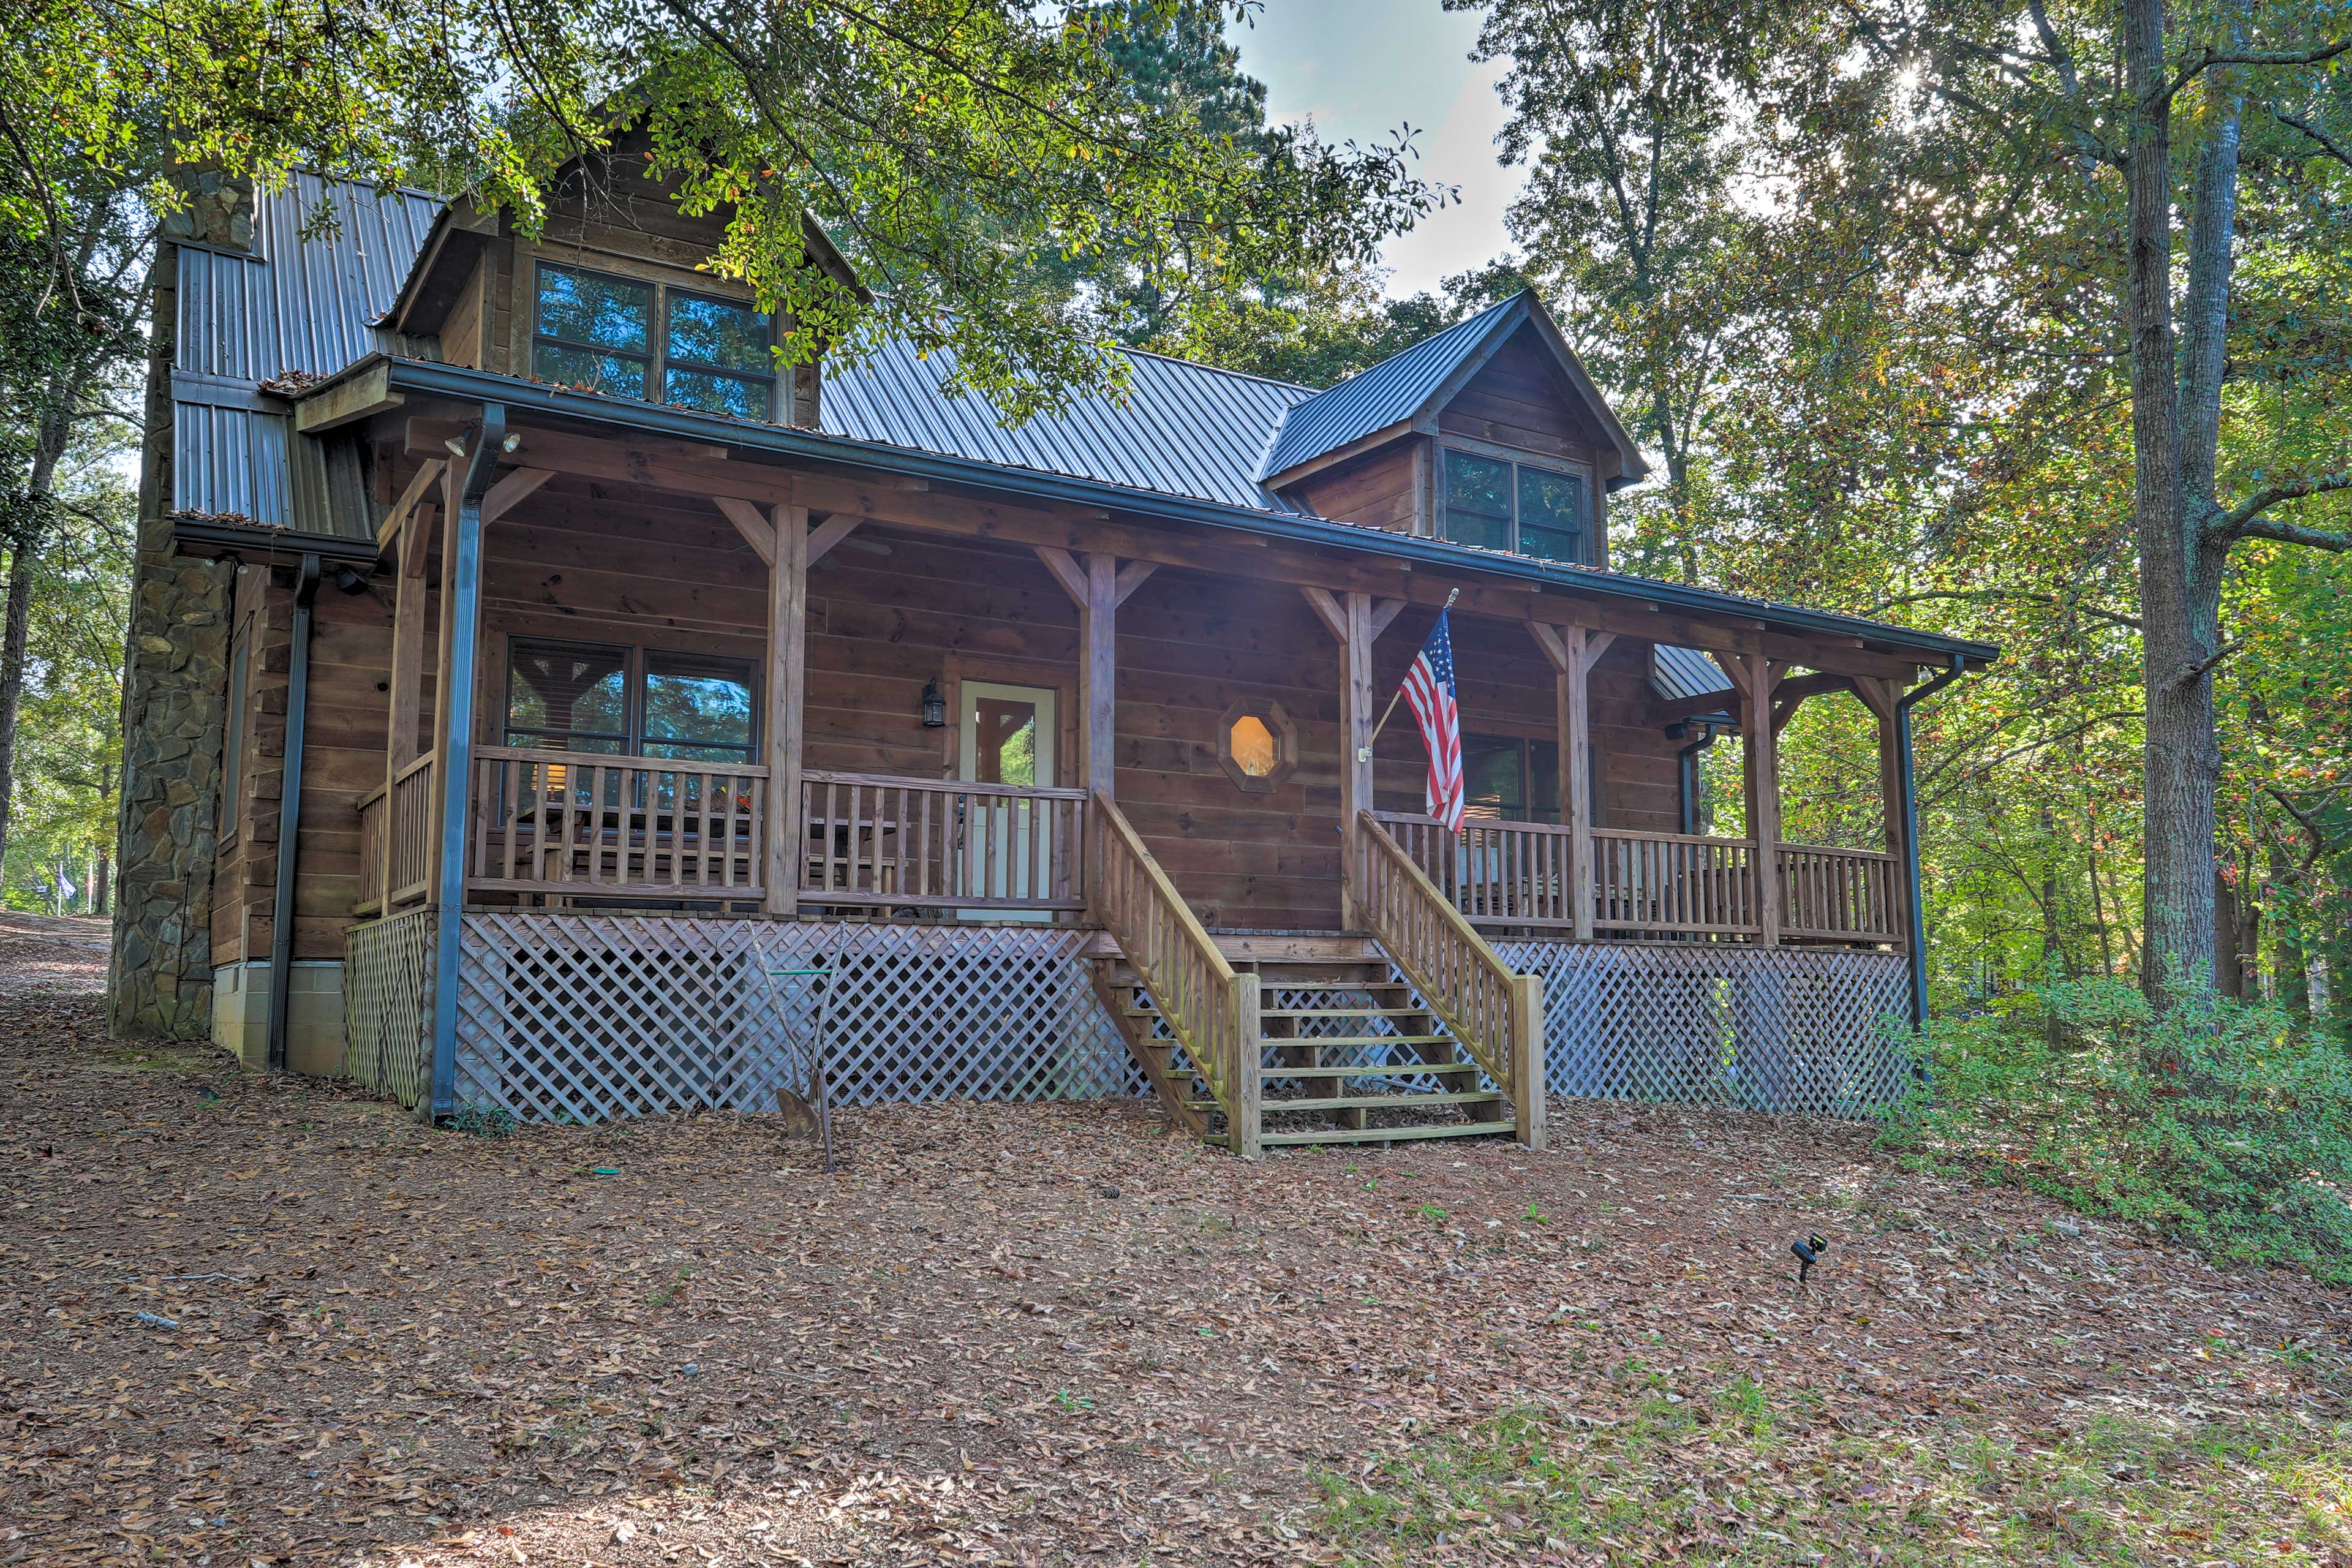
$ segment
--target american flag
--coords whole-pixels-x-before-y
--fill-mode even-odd
[[[1417,720],[1429,758],[1425,794],[1426,811],[1454,834],[1461,831],[1466,805],[1454,658],[1446,613],[1442,610],[1432,631],[1406,674],[1402,691]]]

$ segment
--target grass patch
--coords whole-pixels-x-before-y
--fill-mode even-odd
[[[2284,1410],[2260,1427],[2104,1416],[2074,1431],[1996,1434],[1949,1421],[1906,1431],[1854,1434],[1821,1418],[1809,1397],[1777,1395],[1744,1375],[1676,1401],[1633,1378],[1634,1401],[1607,1416],[1525,1408],[1377,1463],[1357,1476],[1325,1475],[1319,1515],[1304,1523],[1349,1565],[1519,1559],[1547,1551],[1576,1562],[1950,1564],[2340,1563],[2352,1557],[2352,1428]]]

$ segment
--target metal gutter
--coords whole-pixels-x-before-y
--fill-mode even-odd
[[[287,717],[281,774],[266,1042],[267,1068],[275,1073],[287,1067],[296,882],[305,743],[310,655],[316,596],[321,574],[321,557],[308,552],[301,556],[296,585],[289,659]]]
[[[443,611],[450,628],[451,666],[442,703],[440,752],[436,763],[441,786],[436,886],[437,930],[430,1113],[436,1120],[454,1111],[457,981],[465,889],[465,866],[480,595],[481,505],[506,445],[506,411],[499,402],[487,401],[477,441],[467,456],[452,528],[451,602]]]
[[[1967,656],[1955,654],[1948,668],[1897,699],[1896,716],[1910,933],[1910,986],[1911,1019],[1915,1031],[1924,1028],[1927,1019],[1927,980],[1925,914],[1918,837],[1918,821],[1910,711],[1913,706],[1968,672]]]
[[[1559,566],[1439,541],[1399,534],[921,450],[887,446],[787,426],[751,423],[632,400],[564,392],[515,377],[386,355],[371,355],[303,392],[306,397],[383,361],[391,388],[420,395],[483,403],[699,442],[732,446],[790,459],[866,468],[1085,506],[1110,508],[1153,521],[1223,529],[1453,571],[1480,573],[1560,591],[1765,624],[1777,630],[1864,639],[1922,654],[1921,663],[1958,657],[1987,664],[2000,657],[1996,646],[1654,580]]]
[[[296,559],[315,555],[323,563],[371,567],[381,558],[382,549],[373,540],[288,529],[254,521],[235,521],[208,517],[175,516],[170,520],[174,545],[192,554],[235,555],[241,560]]]

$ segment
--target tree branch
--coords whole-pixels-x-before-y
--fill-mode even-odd
[[[2352,167],[2352,150],[2348,150],[2322,128],[2302,118],[2288,113],[2273,106],[2270,111],[2276,120],[2302,132],[2315,142],[2330,156],[2348,167]]]
[[[2244,647],[2245,639],[2242,638],[2225,642],[2207,658],[2193,664],[2184,665],[2171,679],[2169,684],[2173,689],[2188,686],[2209,672],[2225,659]]]
[[[2200,50],[2199,56],[2182,68],[2157,97],[2158,105],[2167,105],[2197,77],[2216,67],[2233,66],[2271,67],[2318,64],[2352,51],[2352,36],[2302,50],[2238,51],[2215,50],[2210,44]]]
[[[2004,600],[2043,605],[2059,609],[2072,609],[2135,631],[2143,630],[2143,623],[2137,617],[2055,595],[2005,589],[1983,589],[1979,590],[1927,590],[1884,599],[1872,612],[1874,616],[1894,606],[1930,600],[1949,600],[1977,602]]]
[[[2352,468],[2318,474],[2264,488],[2207,524],[2206,538],[2221,542],[2248,537],[2266,538],[2336,551],[2352,549],[2352,538],[2264,519],[2262,514],[2278,502],[2352,488]]]

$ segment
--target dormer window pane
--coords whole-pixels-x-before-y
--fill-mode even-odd
[[[1444,536],[1453,542],[1505,551],[1511,550],[1512,497],[1512,464],[1450,449],[1445,454]]]
[[[641,397],[646,395],[651,362],[654,286],[612,275],[544,264],[539,268],[534,331],[534,375],[541,381],[588,388],[609,395]]]
[[[1517,469],[1519,552],[1542,558],[1570,562],[1582,562],[1583,481],[1580,476],[1522,466]]]
[[[665,402],[750,419],[769,420],[773,401],[772,317],[743,304],[672,290],[667,297]]]

